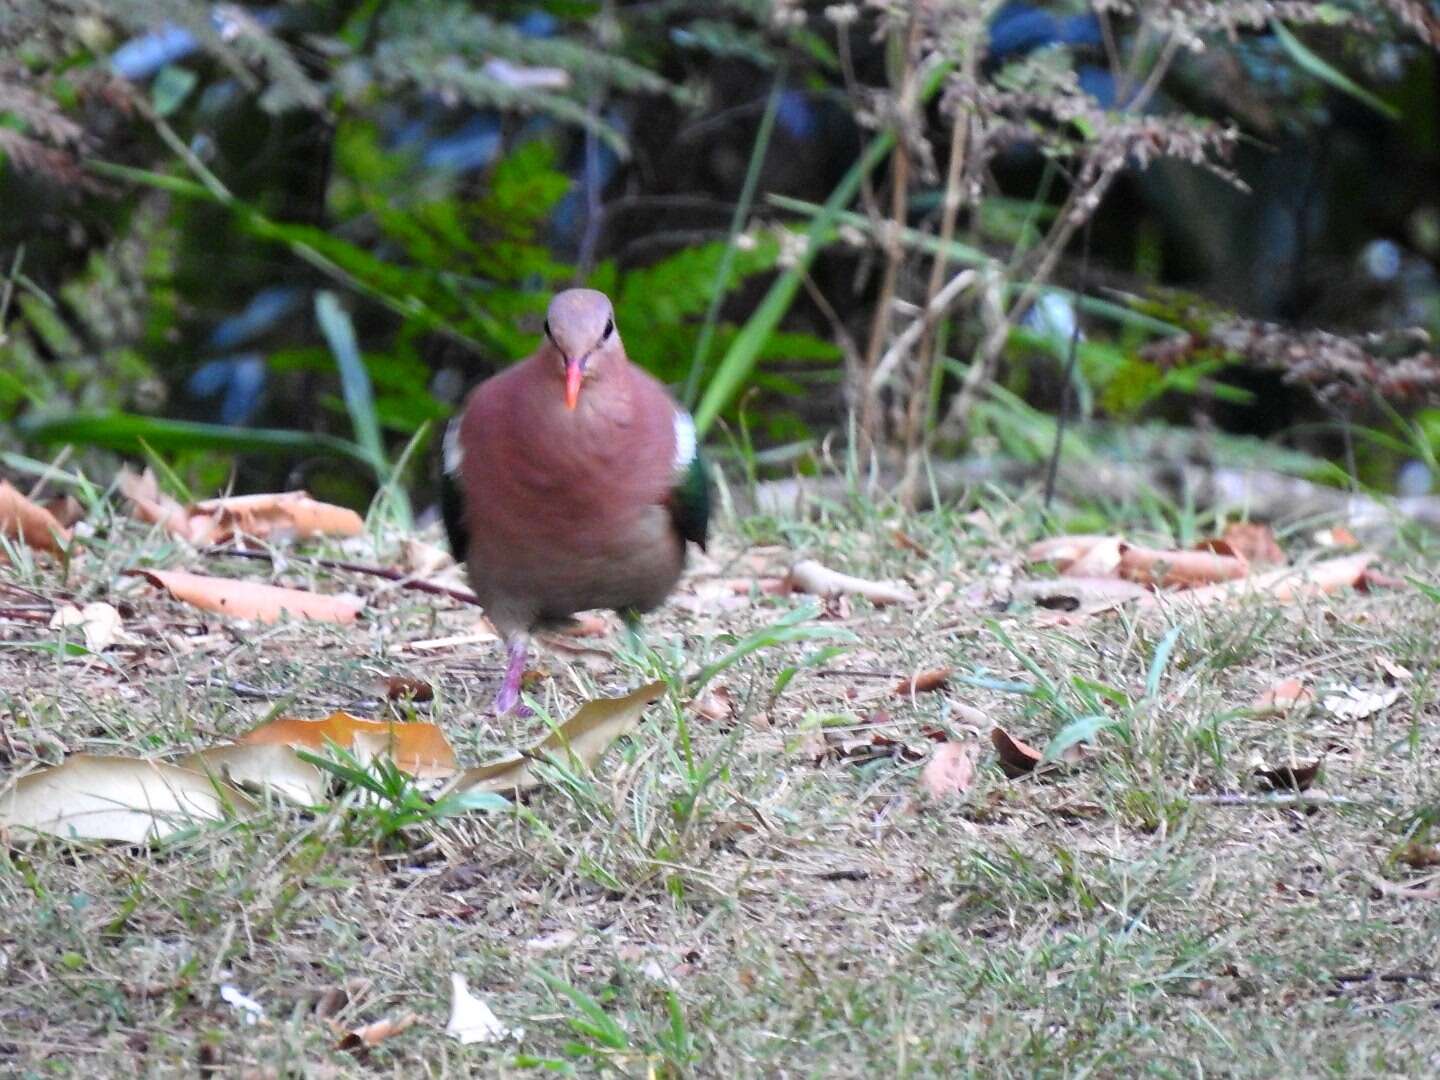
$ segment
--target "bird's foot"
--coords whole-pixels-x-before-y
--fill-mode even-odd
[[[522,719],[531,717],[535,714],[532,709],[521,702],[519,687],[513,687],[507,683],[501,689],[495,700],[494,707],[494,713],[497,718],[509,715]]]

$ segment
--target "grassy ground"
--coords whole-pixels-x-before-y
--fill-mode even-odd
[[[1192,613],[1111,614],[1076,626],[1047,626],[1034,608],[997,612],[984,601],[1040,527],[1031,503],[994,500],[979,517],[972,506],[906,518],[877,507],[835,507],[814,522],[731,522],[674,603],[649,623],[650,656],[545,655],[537,702],[558,716],[595,693],[618,693],[656,672],[675,681],[808,600],[732,593],[721,581],[780,572],[800,553],[863,576],[906,579],[921,599],[907,608],[832,601],[811,625],[851,636],[773,643],[717,673],[704,716],[670,694],[590,778],[557,783],[516,810],[420,825],[388,836],[385,812],[347,796],[317,815],[273,805],[246,819],[193,831],[152,850],[44,844],[0,854],[0,1073],[22,1075],[494,1075],[545,1067],[617,1075],[1434,1075],[1440,1066],[1436,899],[1404,890],[1427,875],[1425,816],[1438,817],[1437,603],[1408,586],[1286,606],[1253,603]],[[442,724],[465,759],[482,760],[540,731],[543,719],[498,724],[485,715],[500,665],[499,646],[417,653],[407,643],[466,631],[474,611],[365,578],[285,565],[280,580],[370,594],[370,617],[356,627],[235,628],[180,607],[119,570],[138,564],[199,566],[162,540],[131,525],[70,568],[8,572],[40,593],[127,600],[136,644],[111,650],[114,668],[27,648],[0,648],[0,754],[8,771],[78,752],[176,754],[232,737],[272,713],[380,712],[385,678],[398,673],[430,680],[437,698],[417,710]],[[1398,700],[1367,720],[1341,720],[1320,709],[1260,718],[1246,706],[1278,677],[1304,675],[1319,692],[1384,686],[1383,661],[1410,669]],[[991,721],[1039,746],[1076,717],[1099,712],[1112,720],[1078,764],[1048,775],[1007,779],[988,748]],[[983,746],[976,784],[960,799],[922,798],[916,780],[934,727]],[[461,1046],[443,1035],[453,971],[524,1035],[516,1044]],[[1323,757],[1321,805],[1268,804],[1253,770]],[[338,1050],[336,1030],[414,1012],[420,1022],[368,1052]],[[1403,534],[1385,549],[1386,571],[1432,579],[1436,541]],[[892,693],[901,676],[944,665],[957,673],[947,689],[906,699]],[[1137,536],[1204,531],[1204,522],[1119,514]],[[55,640],[43,624],[0,620],[0,642]],[[266,1018],[254,1026],[219,996],[228,983],[260,1002]],[[263,577],[264,563],[211,560],[217,572]],[[1283,539],[1291,554],[1306,555],[1308,528]]]

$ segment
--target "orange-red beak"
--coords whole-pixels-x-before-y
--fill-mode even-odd
[[[572,411],[576,408],[584,374],[583,361],[579,360],[567,360],[565,366],[565,400],[567,409]]]

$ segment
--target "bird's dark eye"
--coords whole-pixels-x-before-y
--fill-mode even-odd
[[[602,342],[608,339],[612,334],[614,330],[614,326],[613,319],[607,319],[607,320],[602,333]]]

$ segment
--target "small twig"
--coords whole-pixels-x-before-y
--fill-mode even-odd
[[[1333,976],[1335,981],[1342,984],[1359,983],[1375,981],[1383,982],[1400,983],[1412,981],[1429,981],[1435,977],[1431,972],[1401,972],[1379,973],[1371,971],[1348,973],[1339,973]]]
[[[483,606],[474,594],[466,590],[454,589],[417,579],[398,570],[388,568],[321,558],[305,558],[292,561],[305,565],[366,575],[394,582],[400,587],[445,597],[473,606]],[[221,547],[211,547],[203,550],[205,555],[258,559],[274,563],[275,557],[267,552]]]
[[[1063,369],[1053,445],[1047,466],[1042,507],[1048,513],[1053,500],[1072,393],[1072,384],[1077,363],[1080,332],[1080,314],[1078,308],[1072,308],[1072,324],[1067,347],[1066,361]],[[1084,295],[1087,284],[1092,215],[1085,220],[1082,242],[1082,257],[1077,293]]]
[[[1305,806],[1369,806],[1382,804],[1382,800],[1333,796],[1321,791],[1250,795],[1244,794],[1188,795],[1184,798],[1192,804],[1229,807],[1283,808]]]
[[[67,444],[46,467],[44,471],[28,492],[28,498],[34,502],[40,501],[44,494],[46,486],[63,467],[73,453],[73,446]]]
[[[945,317],[964,291],[976,278],[976,270],[968,269],[960,272],[935,293],[926,307],[895,339],[874,367],[867,381],[865,392],[867,396],[877,395],[892,373],[920,338],[934,327],[936,323]]]
[[[1433,887],[1427,888],[1411,887],[1390,881],[1363,869],[1354,871],[1368,883],[1386,896],[1402,899],[1433,901],[1440,900],[1440,888]]]

